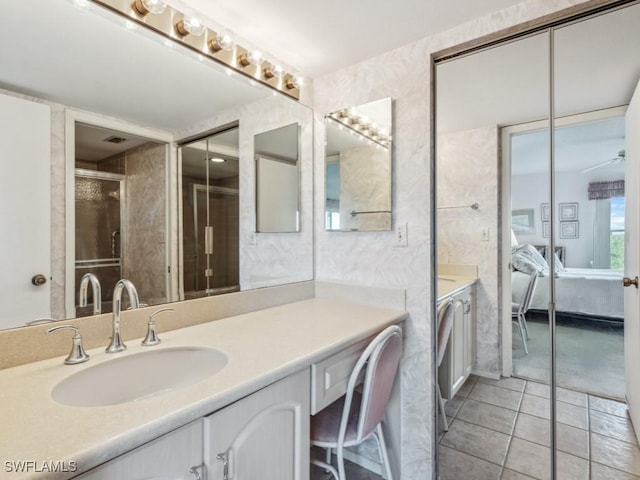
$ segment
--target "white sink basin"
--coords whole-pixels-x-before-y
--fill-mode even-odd
[[[191,385],[215,374],[224,368],[228,360],[227,356],[222,352],[213,348],[197,347],[180,347],[152,350],[118,358],[93,366],[70,376],[55,386],[52,392],[52,398],[57,402],[65,405],[86,407],[114,405],[139,400],[160,393]]]

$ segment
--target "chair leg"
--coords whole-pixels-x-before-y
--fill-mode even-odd
[[[336,480],[341,480],[341,479],[338,472],[332,465],[328,464],[323,461],[317,459],[311,458],[310,463],[318,466],[325,469],[326,472],[330,472],[335,479]]]
[[[331,459],[332,454],[332,450],[331,448],[327,448],[326,451],[326,463],[330,465],[331,465],[332,461],[332,457]],[[325,473],[329,473],[329,469],[325,469]]]
[[[519,317],[518,316],[518,321],[514,321],[518,326],[521,336],[525,353],[526,354],[528,355],[528,350],[526,337],[524,331],[524,329]]]
[[[525,315],[524,313],[521,313],[520,316],[522,323],[524,327],[524,330],[526,334],[527,340],[530,340],[530,336],[528,330],[528,328]]]
[[[442,397],[439,385],[437,385],[437,389],[439,404],[441,415],[440,415],[443,421],[443,429],[446,433],[447,432],[449,428],[448,423],[445,412],[445,403]]]
[[[378,442],[378,445],[380,457],[385,468],[386,480],[392,480],[392,476],[388,454],[386,445],[381,424],[379,424],[376,428],[375,436]]]
[[[346,476],[344,464],[344,460],[343,447],[339,446],[336,448],[337,462],[338,471],[339,475],[338,480],[346,480]]]

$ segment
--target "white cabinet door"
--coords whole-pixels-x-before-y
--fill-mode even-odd
[[[454,312],[453,326],[447,346],[447,351],[438,372],[438,380],[443,398],[449,399],[453,398],[470,374],[475,361],[475,310],[473,292],[473,287],[471,286],[452,296]]]
[[[450,341],[450,345],[452,349],[451,356],[452,361],[451,365],[452,379],[452,394],[453,396],[462,385],[466,379],[466,361],[467,355],[465,351],[467,334],[466,317],[467,299],[465,294],[466,290],[454,297],[454,321]]]
[[[191,467],[197,467],[196,472],[205,479],[203,464],[203,419],[196,421],[140,447],[89,471],[75,478],[79,480],[147,480],[154,479],[195,480],[198,476],[190,471]]]
[[[0,94],[0,158],[2,169],[0,176],[0,249],[2,253],[2,267],[0,271],[0,288],[3,307],[0,313],[0,329],[21,326],[29,321],[50,316],[50,180],[51,176],[50,129],[50,106],[10,96]],[[32,277],[39,274],[46,278],[46,283],[39,285],[32,284]]]
[[[307,369],[265,388],[205,418],[205,462],[208,480],[309,480],[309,427],[310,375]]]

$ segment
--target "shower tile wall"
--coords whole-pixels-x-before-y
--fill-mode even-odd
[[[166,146],[153,143],[149,143],[126,152],[126,208],[127,212],[126,235],[123,239],[123,276],[133,281],[137,289],[142,302],[152,304],[166,302],[165,268],[166,262],[165,256],[166,248],[165,242],[166,204]]]

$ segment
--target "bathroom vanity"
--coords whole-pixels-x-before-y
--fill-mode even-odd
[[[448,350],[438,371],[438,379],[443,398],[452,399],[471,373],[474,366],[476,355],[476,322],[475,291],[477,279],[476,266],[456,265],[440,265],[438,271],[438,303],[450,298],[453,302],[454,314],[453,326],[447,345]]]
[[[407,314],[401,310],[364,306],[327,298],[311,298],[162,333],[162,343],[155,347],[142,347],[139,340],[129,340],[127,352],[106,354],[103,347],[88,350],[90,361],[77,365],[64,365],[62,356],[0,370],[0,424],[4,425],[0,444],[4,473],[13,468],[10,478],[95,479],[163,477],[170,478],[205,478],[224,479],[225,467],[231,478],[233,469],[250,468],[275,472],[273,478],[307,479],[309,474],[309,417],[312,407],[318,409],[337,398],[355,360],[368,339],[387,326],[404,320]],[[214,349],[226,357],[226,364],[215,373],[195,383],[145,396],[106,405],[74,406],[61,404],[52,398],[52,392],[71,375],[126,356],[144,355],[154,350]],[[18,471],[20,461],[34,461],[28,468]]]

